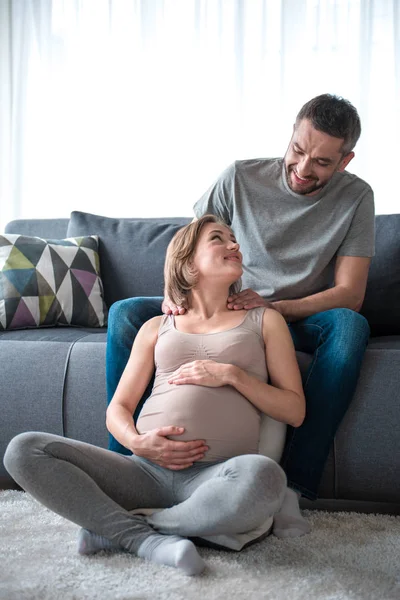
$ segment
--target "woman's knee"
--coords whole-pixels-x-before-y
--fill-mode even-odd
[[[19,469],[22,462],[26,462],[36,449],[40,448],[43,443],[43,434],[39,432],[30,432],[24,432],[19,434],[12,439],[7,446],[3,461],[6,469],[12,475]]]
[[[263,461],[257,462],[256,475],[256,481],[259,488],[259,492],[266,497],[273,497],[280,498],[287,486],[287,480],[285,472],[277,462],[270,458],[263,456],[259,456]]]
[[[280,496],[283,491],[286,487],[286,476],[283,470],[274,460],[262,455],[255,454],[253,455],[244,455],[236,457],[227,462],[224,475],[233,479],[238,479],[249,492],[253,489],[262,495],[275,495]]]

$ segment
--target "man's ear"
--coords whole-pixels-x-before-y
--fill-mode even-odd
[[[341,172],[345,170],[347,166],[353,158],[354,158],[355,154],[354,152],[350,152],[342,158],[341,162],[339,164],[339,168],[338,166],[337,171]]]

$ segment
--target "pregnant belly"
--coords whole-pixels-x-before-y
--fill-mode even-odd
[[[201,439],[210,447],[202,461],[224,460],[233,456],[258,452],[258,447],[260,423],[260,415],[257,409],[243,396],[230,386],[214,388],[193,385],[173,386],[166,384],[155,389],[153,393],[145,403],[135,426],[140,434],[156,428],[167,426],[179,426],[185,428],[184,434],[177,436],[170,436],[170,440],[187,441]]]

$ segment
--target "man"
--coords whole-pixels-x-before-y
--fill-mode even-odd
[[[360,119],[355,108],[346,100],[325,93],[304,104],[297,116],[289,146],[283,159],[261,159],[237,161],[226,170],[194,207],[196,218],[208,213],[216,214],[231,226],[241,247],[245,267],[242,292],[228,298],[228,307],[236,311],[270,304],[283,315],[288,323],[296,349],[314,354],[304,381],[308,415],[298,429],[289,428],[284,454],[281,463],[287,475],[289,489],[280,513],[275,518],[274,533],[281,537],[302,535],[311,529],[299,511],[299,496],[315,499],[326,459],[336,431],[349,405],[355,389],[369,335],[369,323],[357,312],[361,307],[365,292],[370,261],[374,251],[374,207],[372,190],[365,182],[344,170],[354,156],[353,149],[361,133]],[[110,401],[127,360],[134,335],[143,322],[159,313],[162,299],[138,298],[115,303],[110,312],[107,352],[107,384]],[[165,438],[165,446],[159,464],[168,468],[185,468],[201,442],[173,442]],[[181,313],[185,307],[176,307],[166,298],[163,303],[163,312]],[[111,439],[109,448],[127,453],[124,448]],[[171,430],[159,432],[161,436],[171,435]]]

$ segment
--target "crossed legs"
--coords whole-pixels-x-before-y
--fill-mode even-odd
[[[171,507],[152,514],[146,520],[153,528],[161,533],[195,537],[243,533],[254,529],[279,510],[282,503],[286,487],[286,477],[283,471],[275,461],[260,455],[241,455],[210,466],[205,466],[206,463],[198,463],[189,469],[174,473],[174,483],[178,502]]]
[[[119,547],[155,562],[179,568],[188,575],[199,574],[205,565],[192,542],[179,536],[211,535],[221,533],[238,533],[252,529],[278,510],[283,498],[287,479],[282,470],[274,461],[258,455],[236,457],[225,462],[206,467],[201,463],[184,471],[174,472],[162,468],[136,456],[128,457],[81,442],[45,433],[30,432],[19,435],[10,442],[5,455],[5,466],[18,484],[46,507],[84,528],[108,540],[113,547]],[[130,512],[141,507],[165,509],[147,518]]]

